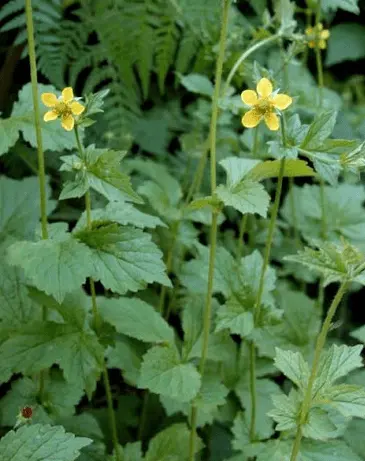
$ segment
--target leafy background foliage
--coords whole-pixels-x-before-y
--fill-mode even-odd
[[[104,363],[110,379],[122,460],[131,461],[187,461],[192,401],[198,408],[196,452],[202,461],[289,460],[299,413],[308,383],[316,338],[338,282],[351,281],[332,327],[314,384],[300,454],[301,461],[364,460],[365,376],[361,356],[365,337],[362,307],[364,274],[356,272],[365,251],[364,185],[361,170],[364,166],[364,77],[358,73],[364,60],[364,2],[355,0],[322,0],[323,21],[331,33],[324,59],[323,110],[317,111],[318,90],[314,54],[307,52],[301,38],[274,43],[254,53],[239,69],[221,97],[217,139],[218,185],[216,196],[209,196],[209,167],[199,168],[208,151],[207,143],[220,29],[220,0],[33,0],[40,92],[57,92],[70,85],[78,95],[88,96],[96,122],[82,134],[86,157],[80,158],[73,135],[62,130],[59,123],[41,123],[46,160],[49,240],[40,240],[36,147],[23,0],[8,0],[0,9],[0,54],[4,59],[0,74],[0,384],[0,451],[4,461],[46,460],[115,461],[105,398]],[[306,3],[313,8],[315,1],[240,1],[235,2],[230,10],[223,83],[242,52],[282,26],[300,35],[306,26]],[[238,93],[254,86],[261,75],[269,76],[282,90],[294,97],[294,104],[286,116],[287,145],[283,146],[278,137],[260,127],[256,135],[239,125],[243,107]],[[219,234],[213,285],[213,315],[205,374],[198,369],[203,339],[203,314],[208,278],[210,210],[218,209]],[[276,182],[282,156],[286,157],[283,193],[269,267],[264,277],[259,319],[254,316]],[[251,440],[250,346],[253,342],[257,350],[256,440]],[[92,227],[87,229],[82,197],[90,187],[92,194]],[[95,282],[100,318],[96,326],[88,283],[91,277]],[[33,408],[32,422],[17,429],[19,411],[27,405]],[[325,182],[326,229],[323,233],[320,179]],[[318,298],[321,282],[325,285],[322,310]],[[40,392],[40,371],[48,371]]]

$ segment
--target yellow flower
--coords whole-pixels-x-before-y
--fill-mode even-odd
[[[285,94],[273,94],[273,87],[271,82],[266,78],[262,78],[257,85],[257,93],[252,90],[246,90],[241,93],[241,100],[247,105],[252,107],[242,118],[243,127],[250,128],[256,127],[261,121],[263,119],[270,130],[275,131],[279,129],[279,118],[274,109],[285,110],[292,102],[292,98]]]
[[[60,117],[62,126],[65,130],[70,131],[74,128],[74,115],[80,115],[85,110],[84,106],[74,99],[73,89],[71,87],[63,88],[62,95],[58,98],[54,93],[44,93],[40,96],[44,105],[53,109],[45,113],[44,118],[46,122],[54,120]]]
[[[311,48],[315,48],[318,42],[318,47],[321,49],[326,49],[327,45],[327,41],[330,35],[330,31],[326,29],[323,29],[323,24],[318,22],[318,26],[310,27],[305,30],[308,40],[308,46]]]

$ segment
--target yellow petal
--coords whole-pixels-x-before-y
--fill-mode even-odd
[[[317,27],[318,31],[322,31],[323,29],[323,24],[322,23],[318,23]]]
[[[290,105],[292,104],[292,98],[289,96],[285,94],[278,94],[272,98],[272,102],[274,106],[275,107],[280,110],[284,110],[285,109]]]
[[[316,46],[316,42],[314,41],[309,41],[308,45],[310,49],[311,48],[315,48]]]
[[[257,87],[257,91],[259,95],[260,96],[264,98],[268,97],[271,93],[272,93],[273,89],[271,82],[267,78],[263,78],[258,82]]]
[[[319,48],[322,49],[326,49],[327,45],[325,40],[320,40],[319,43]]]
[[[85,109],[85,107],[83,105],[76,101],[75,101],[70,104],[71,109],[72,113],[76,115],[80,115]]]
[[[258,101],[257,93],[255,91],[251,90],[246,90],[241,93],[241,98],[244,103],[250,106],[255,105]]]
[[[313,28],[311,27],[307,28],[305,30],[306,35],[312,35],[313,33]]]
[[[253,109],[244,114],[241,121],[242,121],[242,125],[247,128],[252,128],[257,126],[261,120],[262,116],[259,112],[254,109]]]
[[[322,31],[320,35],[320,38],[324,40],[327,40],[328,39],[330,35],[330,31],[326,29]]]
[[[53,107],[57,104],[58,100],[55,94],[51,93],[44,93],[41,95],[41,99],[44,105],[48,107]]]
[[[58,113],[56,111],[52,110],[53,111],[49,111],[44,114],[44,121],[47,121],[45,122],[51,121],[57,119],[58,115]]]
[[[74,97],[72,88],[71,87],[67,87],[63,89],[62,94],[63,101],[66,103],[70,102]]]
[[[267,114],[266,112],[264,119],[266,124],[269,129],[273,131],[277,131],[279,128],[279,119],[277,115],[273,112],[268,112]]]
[[[67,116],[62,116],[61,123],[62,126],[65,130],[70,131],[74,128],[74,118],[71,116],[73,115],[65,115]]]

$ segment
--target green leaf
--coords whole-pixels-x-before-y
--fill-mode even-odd
[[[362,40],[365,32],[365,27],[358,23],[347,23],[337,24],[330,30],[331,34],[328,43],[328,50],[325,63],[327,67],[332,65],[347,61],[355,61],[364,58],[365,54],[365,48]]]
[[[206,76],[198,74],[190,74],[185,76],[179,75],[181,84],[189,91],[195,93],[212,97],[214,88],[211,82]]]
[[[355,369],[362,367],[362,361],[361,354],[363,346],[359,345],[351,347],[344,345],[338,346],[334,344],[331,348],[324,352],[322,355],[318,369],[318,373],[313,386],[313,393],[322,392],[324,387],[329,386],[339,379],[345,376]]]
[[[108,299],[104,298],[98,303],[101,315],[105,320],[116,328],[117,332],[145,342],[157,342],[155,343],[165,342],[174,343],[174,331],[163,318],[152,306],[141,300],[128,298]]]
[[[167,347],[155,346],[144,355],[138,387],[144,389],[148,389],[152,392],[163,395],[182,402],[189,402],[196,396],[200,388],[201,382],[200,374],[192,364],[188,363],[182,363],[178,353],[174,347]]]
[[[292,389],[288,395],[273,395],[272,398],[274,408],[269,411],[268,415],[273,418],[276,423],[276,431],[286,431],[295,430],[297,426],[297,416],[301,406],[301,402],[299,398],[298,392]]]
[[[79,240],[88,245],[91,251],[91,261],[93,265],[90,275],[96,280],[100,280],[106,288],[123,295],[128,291],[137,291],[145,287],[148,283],[157,282],[167,286],[172,285],[166,275],[161,252],[151,240],[151,236],[138,229],[127,227],[122,227],[116,224],[94,223],[94,227],[90,230],[85,229],[74,234]]]
[[[358,328],[352,331],[350,334],[352,337],[365,344],[365,325],[363,326]]]
[[[318,147],[319,149],[324,140],[328,138],[331,134],[336,123],[337,113],[333,111],[327,111],[329,112],[324,112],[316,117],[309,127],[309,129],[305,137],[300,146],[302,149],[309,150],[314,150]]]
[[[19,137],[19,122],[11,118],[5,119],[0,118],[0,156],[8,152],[9,149],[15,144]]]
[[[35,229],[40,218],[39,191],[39,183],[37,177],[31,177],[20,180],[15,180],[0,175],[0,240],[7,235],[12,235],[18,238],[33,237]],[[51,190],[47,183],[46,191],[47,197],[47,211],[49,215],[55,207],[55,202],[49,200]]]
[[[189,444],[190,432],[186,425],[182,423],[174,424],[160,432],[150,441],[149,447],[145,457],[145,461],[178,461],[187,459],[189,454]],[[195,448],[195,453],[201,450],[203,445],[199,437],[197,437],[197,442]]]
[[[279,176],[281,160],[274,160],[272,161],[265,161],[260,163],[254,167],[248,173],[247,177],[255,181],[261,181],[268,178],[275,178]],[[296,159],[286,159],[284,167],[284,177],[310,177],[315,175],[314,171],[305,161]]]
[[[242,337],[246,337],[252,332],[254,328],[254,324],[253,313],[245,311],[243,306],[245,302],[234,298],[230,298],[224,305],[220,307],[217,313],[217,322],[216,331],[220,331],[225,329],[229,329],[232,334],[237,334]]]
[[[131,225],[142,229],[147,228],[155,228],[159,226],[167,227],[158,217],[141,212],[131,204],[124,202],[110,202],[105,208],[99,209],[93,209],[91,212],[91,217],[92,221],[109,221],[117,223],[122,226]],[[76,230],[80,230],[86,227],[86,212],[84,212],[77,223]]]
[[[329,413],[323,409],[319,407],[314,407],[310,409],[306,423],[303,426],[303,435],[308,438],[316,440],[326,440],[338,437],[338,428],[331,419]]]
[[[353,417],[365,418],[365,390],[362,386],[343,384],[339,384],[341,385],[332,386],[326,393],[327,398],[330,400],[332,406],[337,409],[340,413],[346,417],[346,418]]]
[[[127,337],[120,336],[116,340],[114,346],[107,351],[108,368],[119,368],[122,372],[124,378],[126,382],[134,386],[137,386],[143,354],[146,352],[146,347],[142,343]]]
[[[87,246],[73,238],[70,234],[65,234],[62,240],[43,240],[36,242],[18,242],[12,245],[9,249],[9,262],[13,265],[20,266],[24,271],[26,278],[30,280],[37,288],[54,297],[57,301],[62,302],[67,293],[74,291],[82,285],[92,270],[92,265],[90,257],[90,251]]]
[[[9,338],[0,345],[0,352],[2,359],[0,366],[0,382],[6,382],[13,373],[22,373],[26,375],[32,375],[57,363],[63,369],[66,380],[75,386],[86,389],[89,396],[94,389],[103,364],[103,349],[99,343],[95,334],[89,329],[81,329],[77,322],[64,324],[49,321],[47,322],[32,322],[12,332]]]
[[[250,213],[256,213],[261,216],[266,217],[270,200],[269,196],[262,185],[257,182],[249,180],[245,180],[234,186],[228,187],[221,185],[217,187],[216,192],[217,196],[227,206],[231,206],[243,214]]]
[[[76,143],[74,134],[63,129],[59,120],[48,122],[43,122],[43,114],[50,109],[43,105],[40,97],[42,93],[46,92],[57,93],[56,89],[51,85],[38,84],[39,106],[41,109],[41,121],[43,148],[44,150],[59,151],[76,147]],[[30,143],[32,147],[37,147],[36,133],[35,131],[32,92],[32,88],[31,83],[27,83],[20,91],[18,95],[18,101],[14,103],[11,118],[19,127],[25,140]]]
[[[37,461],[42,461],[52,458],[58,461],[73,461],[78,457],[82,448],[92,443],[92,439],[76,437],[72,434],[68,433],[60,426],[54,426],[35,424],[36,425],[24,426],[17,430],[8,432],[0,441],[0,450],[2,454],[2,461],[24,461],[28,460]]]
[[[30,406],[34,408],[32,422],[51,423],[55,419],[68,417],[73,415],[75,411],[75,407],[79,402],[83,394],[83,390],[72,383],[67,383],[62,376],[59,370],[51,370],[50,374],[46,376],[44,384],[44,403],[40,406],[38,402],[39,390],[39,382],[26,377],[14,382],[11,389],[0,401],[0,425],[13,427],[17,420],[17,416],[20,409],[26,406]]]
[[[360,10],[358,4],[358,0],[323,0],[321,7],[324,12],[333,11],[340,9],[356,14],[360,14]],[[333,33],[332,32],[333,28],[331,31],[331,35]]]
[[[275,366],[288,378],[297,385],[300,389],[305,389],[310,373],[308,365],[305,361],[303,357],[300,353],[283,350],[276,348]]]
[[[285,260],[297,262],[302,264],[319,273],[323,276],[323,280],[324,286],[334,282],[343,281],[347,279],[361,283],[365,283],[363,273],[357,274],[357,270],[364,261],[364,257],[362,253],[354,247],[345,242],[338,244],[327,242],[318,242],[312,242],[318,247],[318,251],[307,247],[296,255],[288,256],[284,257]]]

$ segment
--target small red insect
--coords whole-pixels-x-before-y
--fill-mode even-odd
[[[33,413],[33,411],[31,407],[25,406],[27,407],[24,407],[21,411],[22,416],[27,419],[30,419],[32,417]]]

